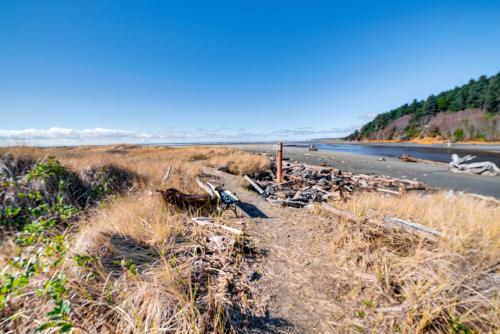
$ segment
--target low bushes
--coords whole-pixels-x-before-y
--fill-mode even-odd
[[[52,302],[43,302],[45,316],[34,329],[39,331],[53,329],[63,332],[69,331],[73,326],[70,320],[71,305],[68,300],[69,294],[66,284],[66,275],[61,267],[69,247],[66,229],[71,227],[70,223],[79,211],[97,202],[113,192],[121,192],[132,187],[132,173],[112,167],[106,166],[91,168],[83,172],[83,178],[63,165],[52,156],[38,162],[25,158],[6,155],[0,158],[0,231],[1,261],[8,264],[0,274],[0,328],[8,328],[16,331],[16,313],[19,308],[17,295],[37,293],[29,299],[33,301],[39,298]]]

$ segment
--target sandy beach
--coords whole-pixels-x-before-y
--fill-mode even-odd
[[[432,187],[485,195],[492,196],[500,199],[500,177],[458,174],[454,174],[448,171],[447,165],[442,163],[427,163],[421,162],[417,163],[403,162],[396,158],[385,157],[385,161],[379,161],[379,157],[373,156],[341,152],[323,151],[309,152],[307,148],[297,147],[284,147],[284,157],[290,159],[313,164],[320,164],[325,163],[338,169],[357,173],[378,174],[415,179],[422,181],[428,184]],[[239,144],[235,145],[230,145],[248,152],[274,152],[274,145],[270,144]]]

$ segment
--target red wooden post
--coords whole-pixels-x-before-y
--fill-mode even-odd
[[[277,183],[282,183],[283,181],[282,168],[283,150],[283,145],[281,141],[280,143],[278,143],[277,162]]]

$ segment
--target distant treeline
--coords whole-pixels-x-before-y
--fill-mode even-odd
[[[352,140],[356,139],[369,138],[372,133],[383,129],[394,120],[406,115],[413,115],[406,131],[409,138],[418,135],[419,131],[431,117],[441,112],[454,112],[472,108],[478,108],[483,110],[488,113],[500,115],[500,73],[489,77],[483,75],[477,80],[471,79],[468,83],[450,90],[444,91],[437,95],[431,95],[425,100],[419,100],[414,99],[412,103],[408,103],[387,112],[377,115],[374,120],[370,121],[361,128],[350,135],[346,138]]]

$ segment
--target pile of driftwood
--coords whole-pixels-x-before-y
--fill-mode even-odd
[[[346,200],[352,192],[358,190],[375,191],[398,195],[404,192],[414,190],[425,190],[429,188],[422,182],[408,179],[400,179],[387,176],[379,176],[363,174],[344,173],[335,168],[316,166],[298,162],[286,161],[283,165],[284,182],[276,184],[274,171],[266,171],[255,174],[251,177],[246,174],[245,179],[260,195],[269,201],[292,207],[303,207],[312,202],[324,202],[328,200]]]

